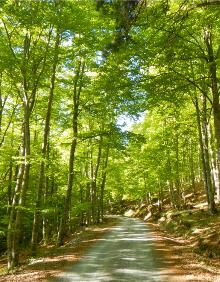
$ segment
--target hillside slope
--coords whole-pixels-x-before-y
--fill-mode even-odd
[[[125,216],[137,217],[142,218],[152,229],[157,235],[159,242],[162,240],[162,245],[167,244],[165,249],[163,245],[160,250],[165,250],[167,257],[174,256],[176,260],[177,270],[182,278],[183,280],[183,276],[187,277],[187,281],[220,281],[220,208],[217,204],[218,214],[212,214],[209,212],[203,191],[201,191],[195,195],[188,193],[185,197],[185,209],[177,210],[172,208],[167,199],[165,200],[162,208],[156,203],[150,205],[143,203],[140,205],[136,205],[130,206],[130,209],[125,212]]]

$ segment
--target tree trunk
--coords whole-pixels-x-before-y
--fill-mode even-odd
[[[196,190],[195,177],[194,159],[193,158],[193,146],[192,141],[190,138],[189,149],[189,162],[190,172],[190,176],[191,184],[194,196],[196,194]]]
[[[99,141],[98,152],[96,163],[94,171],[94,173],[92,181],[92,213],[93,223],[97,223],[99,222],[98,205],[98,199],[97,182],[98,174],[100,166],[101,157],[102,151],[102,136],[101,136]]]
[[[212,102],[213,109],[214,125],[215,137],[216,141],[217,155],[217,161],[218,175],[220,175],[220,109],[218,87],[217,69],[217,65],[216,60],[213,49],[212,40],[212,36],[210,30],[206,29],[204,31],[204,40],[206,45],[208,57],[208,64],[211,82]],[[219,195],[220,187],[220,183],[219,181],[218,193]]]
[[[106,153],[104,166],[103,169],[102,180],[100,190],[100,196],[99,203],[100,201],[99,206],[100,206],[99,209],[99,219],[100,217],[101,221],[103,221],[104,215],[104,195],[106,180],[107,174],[107,170],[109,154],[109,149],[110,151],[109,144],[106,150]]]
[[[56,234],[57,234],[58,226],[58,222],[56,214],[51,215],[46,213],[43,217],[43,228],[42,232],[43,240],[44,244],[48,244],[51,240],[51,237]],[[57,192],[57,187],[56,183],[55,178],[53,175],[51,180],[49,177],[46,177],[44,194],[43,197],[44,203],[43,203],[45,207],[49,207],[53,206],[53,207],[58,209],[58,207],[54,207],[54,204],[52,198]]]
[[[73,99],[73,114],[72,125],[73,135],[71,145],[69,161],[68,180],[67,188],[63,212],[61,216],[57,243],[59,246],[64,244],[64,240],[67,234],[68,228],[69,210],[70,212],[71,202],[72,192],[74,177],[75,155],[77,145],[78,131],[78,118],[79,112],[80,96],[82,88],[82,80],[84,73],[85,66],[85,62],[80,61],[78,67],[74,84]]]
[[[195,103],[197,119],[200,148],[202,164],[203,173],[205,190],[206,191],[207,199],[209,210],[213,213],[216,211],[213,192],[211,177],[211,173],[209,161],[208,143],[207,134],[207,129],[206,108],[206,104],[205,97],[203,97],[203,117],[202,124],[201,126],[200,113],[199,106],[197,97],[195,97]]]
[[[47,109],[45,123],[44,128],[44,132],[42,150],[42,160],[40,165],[39,178],[37,196],[34,217],[32,233],[32,242],[31,240],[32,248],[32,254],[35,255],[36,251],[36,247],[39,241],[39,235],[42,229],[40,224],[41,220],[41,217],[40,210],[42,206],[42,202],[43,196],[45,193],[45,165],[46,158],[50,157],[49,156],[48,151],[48,146],[50,131],[50,123],[52,107],[53,101],[55,84],[56,74],[56,70],[58,62],[58,53],[60,41],[60,35],[58,31],[57,31],[54,49],[54,55],[52,69],[52,74],[50,84],[50,89],[49,93]]]
[[[212,130],[212,128],[211,124],[208,124],[208,136],[210,143],[210,150],[211,166],[212,177],[214,189],[217,195],[217,199],[218,203],[220,200],[219,189],[219,179],[217,166],[215,150],[214,143],[214,138]]]
[[[30,118],[35,102],[38,85],[45,66],[47,53],[49,47],[50,37],[52,30],[49,31],[48,43],[45,50],[42,62],[40,65],[36,63],[35,58],[30,56],[31,52],[30,51],[31,47],[35,46],[36,47],[35,43],[31,46],[32,35],[29,30],[27,30],[23,42],[23,49],[22,60],[16,60],[17,64],[16,66],[21,75],[22,79],[20,87],[15,86],[18,90],[18,94],[22,102],[23,114],[22,136],[21,153],[22,160],[19,166],[14,196],[10,213],[7,238],[8,260],[8,268],[10,269],[16,266],[19,261],[19,253],[21,245],[22,231],[22,227],[24,216],[24,209],[29,181],[30,163]],[[5,23],[4,24],[5,29],[7,36],[9,46],[13,56],[17,59],[17,55],[12,48],[11,36]],[[30,73],[30,66],[32,70]]]
[[[91,187],[90,182],[87,182],[86,189],[86,202],[88,203],[89,207],[87,210],[86,215],[86,224],[88,227],[91,223],[91,207],[90,209],[91,201],[91,193],[90,189]]]
[[[176,190],[175,197],[176,195],[175,200],[177,209],[180,209],[182,205],[181,200],[181,196],[180,191],[181,187],[180,182],[179,163],[180,163],[179,158],[179,143],[178,128],[176,128],[175,131],[175,138],[174,136],[175,144],[175,152],[176,156],[175,165],[175,186]]]
[[[167,182],[169,190],[170,201],[173,207],[176,208],[177,208],[176,203],[174,188],[173,181],[172,168],[171,164],[170,153],[168,142],[167,143],[167,148],[166,152],[167,162],[167,176],[168,174]]]
[[[20,165],[17,178],[14,197],[12,204],[8,228],[7,245],[8,243],[8,268],[11,269],[18,265],[19,261],[20,244],[22,233],[22,226],[24,213],[23,208],[25,205],[27,191],[29,179],[30,163],[30,113],[29,108],[25,100],[24,102],[24,117],[23,132],[22,153],[23,161]]]
[[[8,197],[8,203],[7,214],[10,215],[10,212],[12,203],[13,195],[12,189],[13,173],[13,164],[11,159],[10,161],[9,170],[8,183],[8,187],[7,191]]]
[[[74,176],[74,170],[75,154],[76,150],[77,142],[76,138],[73,138],[71,146],[69,162],[69,163],[68,184],[65,198],[64,207],[60,222],[60,224],[58,236],[58,246],[60,246],[64,244],[64,240],[68,232],[68,227],[69,213],[71,205],[71,201],[72,191]]]
[[[24,171],[24,164],[22,163],[19,168],[17,178],[15,190],[15,194],[14,195],[10,212],[9,222],[8,226],[7,237],[7,245],[8,265],[8,269],[11,269],[15,267],[18,263],[18,250],[16,249],[15,242],[14,238],[16,232],[15,227],[16,209],[18,205],[19,199],[19,195],[21,190],[23,177]]]

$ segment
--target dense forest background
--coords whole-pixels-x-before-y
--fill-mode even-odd
[[[185,206],[185,190],[195,194],[200,187],[204,187],[210,212],[216,213],[216,202],[220,202],[220,115],[219,92],[220,60],[220,2],[211,0],[160,0],[156,1],[146,0],[97,0],[0,0],[0,7],[0,153],[1,157],[0,168],[0,229],[1,251],[7,250],[9,270],[18,264],[20,252],[29,245],[33,256],[39,243],[46,244],[53,242],[62,245],[67,235],[74,231],[77,227],[101,222],[106,211],[110,211],[113,204],[127,200],[152,201],[157,198],[162,206],[164,195],[169,195],[170,202],[177,210]],[[122,125],[132,119],[137,123],[129,128]]]

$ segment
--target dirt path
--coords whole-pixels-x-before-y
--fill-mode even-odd
[[[48,281],[50,277],[54,277],[63,271],[64,268],[71,266],[79,260],[87,251],[91,246],[101,239],[104,234],[110,231],[112,227],[118,223],[118,216],[112,217],[112,216],[105,219],[104,223],[94,226],[83,228],[79,230],[66,242],[64,246],[59,247],[59,248],[53,245],[47,247],[43,246],[38,250],[38,257],[36,258],[25,259],[19,268],[15,270],[14,274],[4,274],[7,265],[7,261],[6,256],[0,258],[0,282],[44,282]]]
[[[164,282],[173,281],[175,274],[172,269],[173,263],[171,260],[164,260],[154,243],[155,239],[145,223],[141,220],[128,218],[122,218],[116,227],[112,231],[108,233],[98,242],[92,247],[79,263],[73,265],[65,269],[65,271],[56,278],[51,278],[50,281],[61,281],[65,282],[72,281],[89,281],[93,282],[98,281],[152,281]]]
[[[26,263],[12,275],[0,275],[0,282],[35,282],[76,281],[80,282],[87,281],[165,281],[181,282],[190,281],[190,282],[201,281],[220,282],[220,263],[218,259],[207,260],[207,261],[193,253],[191,245],[185,240],[178,238],[174,238],[158,229],[156,224],[146,224],[139,220],[126,218],[121,219],[119,224],[118,218],[108,220],[106,223],[99,226],[87,228],[74,235],[63,247],[57,248],[55,246],[48,249],[44,247],[41,251],[41,256]],[[5,266],[6,260],[0,261],[0,269]],[[86,260],[86,266],[82,263]]]

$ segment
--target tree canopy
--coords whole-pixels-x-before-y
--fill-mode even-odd
[[[212,0],[157,0],[126,0],[67,0],[2,0],[0,10],[0,149],[0,186],[0,237],[4,243],[1,250],[7,249],[9,270],[18,265],[20,253],[26,245],[30,245],[33,256],[39,243],[47,244],[52,241],[62,245],[68,235],[81,225],[88,225],[101,222],[105,213],[111,210],[112,204],[126,199],[150,202],[155,197],[163,204],[164,194],[169,195],[172,206],[180,210],[184,205],[184,192],[189,190],[196,194],[198,187],[204,187],[210,212],[216,213],[215,200],[220,201],[220,106],[219,102],[220,52],[220,2]],[[134,120],[133,125],[125,129],[120,124],[119,119]]]

